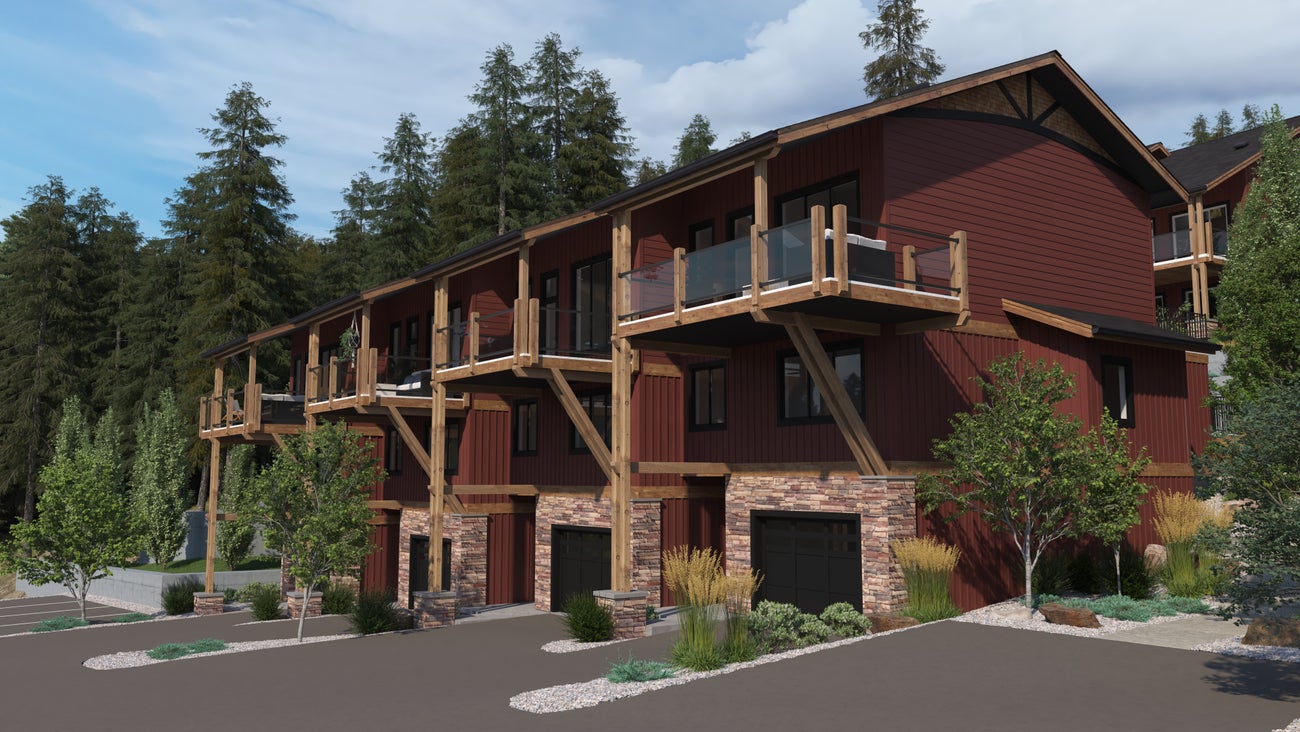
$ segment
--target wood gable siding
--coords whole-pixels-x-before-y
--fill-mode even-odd
[[[1005,321],[1000,302],[1002,298],[1055,304],[1152,323],[1150,296],[1153,287],[1147,196],[1134,182],[1064,144],[1017,127],[960,120],[892,118],[885,120],[885,217],[888,223],[945,233],[960,229],[968,233],[971,306],[974,319]]]

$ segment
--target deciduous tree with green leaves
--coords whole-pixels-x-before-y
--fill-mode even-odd
[[[1231,377],[1223,392],[1230,403],[1242,404],[1252,400],[1267,385],[1285,382],[1300,372],[1300,251],[1300,142],[1294,141],[1277,105],[1268,112],[1255,178],[1237,210],[1230,225],[1231,263],[1224,270],[1216,291],[1221,338],[1226,356],[1225,374]]]
[[[131,499],[138,532],[144,548],[154,562],[165,566],[171,562],[184,543],[186,530],[184,513],[189,506],[188,480],[191,473],[187,452],[190,436],[180,416],[173,392],[169,389],[161,393],[156,410],[147,407],[136,427],[136,454],[131,473]]]
[[[1074,380],[1059,364],[1025,363],[1022,352],[990,363],[988,380],[976,376],[987,398],[951,421],[952,431],[947,438],[934,442],[933,457],[951,467],[917,478],[918,496],[928,511],[949,503],[955,507],[953,516],[969,512],[978,515],[993,531],[1010,533],[1024,564],[1025,602],[1033,606],[1032,572],[1049,545],[1063,538],[1078,535],[1077,517],[1085,499],[1085,486],[1118,484],[1121,464],[1126,477],[1133,469],[1120,458],[1119,439],[1113,434],[1085,435],[1080,417],[1058,412],[1057,405],[1073,396]]]
[[[865,48],[880,51],[880,55],[864,67],[865,94],[878,101],[897,96],[911,87],[934,81],[946,70],[933,49],[919,45],[930,23],[914,5],[914,0],[879,0],[877,8],[877,22],[869,25],[859,36]]]
[[[1101,423],[1096,430],[1089,432],[1085,446],[1088,453],[1087,461],[1095,471],[1087,485],[1074,521],[1080,533],[1095,537],[1112,551],[1116,574],[1116,594],[1123,596],[1120,562],[1123,543],[1129,529],[1141,521],[1139,509],[1149,488],[1138,476],[1150,462],[1144,447],[1134,456],[1131,451],[1127,434],[1107,412],[1103,412]]]
[[[226,560],[228,567],[233,570],[247,559],[256,533],[256,525],[237,511],[239,506],[249,491],[256,474],[256,448],[252,445],[236,445],[228,451],[225,465],[221,473],[222,483],[218,496],[219,508],[227,512],[235,513],[236,519],[221,521],[217,527],[216,547],[219,556]]]
[[[138,550],[139,544],[134,534],[126,489],[121,479],[120,457],[114,436],[111,410],[104,413],[93,440],[89,437],[89,425],[80,415],[81,404],[74,398],[64,402],[54,459],[41,470],[40,479],[45,488],[38,501],[36,519],[12,526],[12,540],[0,548],[0,559],[23,579],[37,585],[55,583],[64,586],[79,603],[81,618],[86,619],[86,597],[92,581],[111,575],[110,567],[118,564]]]
[[[270,464],[262,470],[238,504],[239,519],[262,527],[265,543],[286,558],[292,576],[300,583],[306,599],[330,574],[353,575],[371,549],[369,520],[374,514],[367,504],[371,486],[386,476],[363,437],[339,422],[324,422],[314,430],[286,438]],[[302,639],[304,612],[298,622],[298,640]]]

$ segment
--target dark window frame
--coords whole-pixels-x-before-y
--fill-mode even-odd
[[[596,398],[604,398],[606,411],[612,412],[612,391],[589,391],[576,395],[579,404],[602,438],[607,448],[610,442],[612,426],[612,414],[604,420],[603,428],[597,424],[593,412]],[[574,454],[590,454],[590,449],[578,431],[576,425],[570,423],[569,453]]]
[[[448,304],[448,349],[445,357],[448,362],[454,364],[458,362],[463,354],[463,335],[458,330],[463,313],[463,308],[461,302],[454,302]]]
[[[715,361],[692,365],[689,370],[689,393],[687,423],[689,431],[710,431],[725,430],[727,426],[727,392],[726,361]],[[711,421],[704,423],[697,422],[696,418],[699,395],[696,389],[696,374],[705,371],[711,372],[719,369],[722,373],[722,419],[719,423]],[[712,381],[710,381],[710,397],[712,394]],[[717,416],[713,414],[710,406],[710,417]]]
[[[717,244],[717,234],[714,220],[712,218],[692,224],[688,227],[687,236],[687,242],[686,251],[691,252],[698,251],[696,239],[697,234],[707,229],[710,233],[710,241],[706,248],[711,247]]]
[[[613,279],[616,275],[613,271],[611,255],[604,254],[575,262],[571,268],[571,308],[574,312],[574,319],[570,326],[570,351],[577,353],[602,351],[610,346],[611,340],[610,320],[612,316]],[[580,270],[604,262],[607,267],[605,301],[605,306],[598,311],[594,308],[584,307],[588,304],[579,298]],[[601,331],[604,340],[599,341],[593,338],[586,342],[581,341],[578,336],[578,325],[585,313],[592,319],[587,328],[593,336],[596,331],[595,324],[602,315],[606,325]]]
[[[536,399],[517,399],[512,402],[511,411],[511,443],[512,455],[521,457],[534,456],[538,455],[538,448],[540,425],[540,401]],[[520,421],[523,417],[525,411],[531,414],[532,424],[531,431],[532,445],[530,449],[526,448],[521,449],[519,442],[520,428]],[[531,410],[524,410],[520,407],[531,407]]]
[[[539,312],[539,349],[544,353],[558,351],[560,343],[560,333],[562,320],[561,315],[558,311],[560,307],[560,269],[554,269],[540,274],[538,278]],[[548,295],[547,291],[548,280],[554,283],[554,295]],[[548,322],[548,314],[552,316]]]
[[[816,387],[806,366],[800,362],[804,378],[808,386],[806,394],[809,417],[785,417],[786,400],[784,371],[786,360],[791,357],[800,358],[796,349],[785,349],[777,353],[776,361],[777,397],[777,426],[789,426],[834,423],[833,415],[811,415],[812,395]],[[858,361],[858,371],[863,381],[861,401],[856,405],[859,415],[865,419],[866,413],[865,364],[865,349],[862,342],[852,340],[821,344],[833,366],[838,355],[851,351],[857,351]]]
[[[385,470],[389,476],[400,476],[404,468],[404,445],[395,427],[388,427],[385,434],[385,447],[384,464]]]
[[[460,441],[463,434],[463,419],[449,419],[444,424],[445,437],[443,449],[444,453],[444,474],[448,476],[454,476],[458,474]],[[424,442],[432,457],[433,450],[431,425],[426,425],[424,433]],[[454,428],[456,435],[455,444],[456,450],[451,449],[451,441],[450,437]]]
[[[750,218],[752,227],[754,216],[754,207],[751,205],[728,213],[725,218],[726,224],[725,237],[724,241],[732,241],[736,239],[745,237],[751,235],[747,229],[741,236],[735,236],[735,223],[742,218]]]
[[[420,355],[420,342],[421,342],[419,325],[420,319],[418,315],[414,315],[409,317],[406,321],[406,329],[403,355],[409,358],[418,358]]]
[[[783,226],[794,222],[784,220],[783,209],[786,203],[797,198],[805,198],[824,189],[829,193],[833,189],[841,185],[852,182],[857,186],[854,208],[848,211],[848,217],[858,217],[861,209],[861,202],[862,192],[859,171],[853,171],[817,182],[783,194],[774,198],[771,211],[774,215],[774,226]],[[831,209],[826,210],[827,223],[831,223]],[[811,215],[809,210],[805,215]]]
[[[1101,383],[1102,399],[1101,410],[1111,411],[1111,415],[1119,426],[1126,428],[1135,427],[1136,395],[1134,388],[1133,358],[1106,355],[1101,357]],[[1124,393],[1127,397],[1125,406],[1127,406],[1127,416],[1123,418],[1118,417],[1118,410],[1111,410],[1112,392],[1112,387],[1107,377],[1108,366],[1117,366],[1123,369]],[[1114,398],[1118,399],[1121,395],[1117,393]]]

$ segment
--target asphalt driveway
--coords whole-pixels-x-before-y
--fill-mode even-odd
[[[0,639],[5,668],[27,670],[0,687],[6,728],[132,730],[179,725],[192,730],[404,730],[425,727],[471,730],[860,729],[917,730],[1135,730],[1269,732],[1300,716],[1300,671],[1287,664],[1236,659],[1195,652],[947,622],[573,712],[537,716],[509,709],[508,697],[525,690],[599,677],[615,657],[662,658],[674,636],[670,634],[564,655],[541,653],[540,644],[564,636],[558,617],[540,616],[462,625],[453,628],[182,661],[121,671],[90,671],[79,664],[90,655],[203,637],[239,640],[292,635],[292,623],[243,625],[248,614]],[[309,620],[309,633],[338,632],[342,619]]]
[[[37,624],[45,620],[61,616],[80,617],[80,606],[76,600],[65,596],[46,596],[0,601],[0,636],[28,631]],[[87,619],[91,621],[110,619],[125,614],[130,611],[97,603],[87,602]]]

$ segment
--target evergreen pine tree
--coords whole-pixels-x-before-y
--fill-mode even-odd
[[[712,147],[716,140],[716,136],[707,117],[697,112],[684,130],[677,143],[672,168],[679,168],[708,156],[717,151]]]
[[[332,232],[333,238],[324,244],[324,279],[329,287],[328,299],[359,291],[371,280],[366,273],[366,262],[375,243],[382,184],[373,180],[367,172],[362,171],[350,181],[348,188],[342,191],[344,208],[335,212],[336,222]]]
[[[491,238],[497,232],[496,179],[490,166],[485,164],[485,141],[481,129],[466,120],[447,134],[438,152],[438,168],[441,172],[441,182],[435,193],[435,209],[439,225],[440,251],[458,251]]]
[[[1199,144],[1214,139],[1209,127],[1209,123],[1204,114],[1197,114],[1187,132],[1185,133],[1189,141],[1189,144]]]
[[[585,208],[627,188],[627,172],[632,166],[631,158],[633,149],[624,119],[619,110],[617,98],[606,79],[597,70],[584,73],[568,119],[569,141],[560,151],[554,167],[566,171],[567,177],[561,190],[561,199],[568,208],[555,211],[556,215],[568,214]]]
[[[513,51],[509,45],[503,44],[493,49],[481,67],[483,77],[469,98],[478,108],[469,118],[469,123],[477,127],[481,136],[480,163],[490,173],[493,183],[490,199],[496,207],[495,234],[500,234],[541,220],[545,217],[540,212],[541,187],[546,173],[539,150],[540,141],[530,126],[531,113],[525,99],[528,69],[515,63]]]
[[[564,50],[559,34],[552,33],[536,43],[529,67],[532,74],[524,90],[528,94],[533,125],[547,168],[544,183],[544,216],[551,217],[574,211],[574,202],[567,197],[576,173],[569,168],[572,156],[566,153],[573,142],[574,125],[571,115],[575,113],[581,69],[578,65],[580,49]]]
[[[0,276],[5,282],[4,298],[0,298],[0,363],[0,401],[6,404],[6,419],[0,421],[0,492],[19,485],[24,488],[23,519],[30,522],[35,512],[38,472],[49,456],[48,442],[56,406],[79,389],[79,369],[84,362],[82,289],[86,278],[70,203],[72,194],[58,177],[50,176],[45,183],[28,190],[28,206],[1,222],[8,251],[0,261]]]
[[[877,8],[877,22],[868,26],[859,36],[865,48],[878,50],[882,54],[864,67],[865,94],[878,100],[897,96],[912,87],[931,82],[939,77],[945,70],[933,49],[919,45],[930,22],[923,17],[922,11],[914,7],[914,0],[879,0]]]
[[[1216,118],[1215,125],[1212,131],[1213,138],[1216,139],[1228,136],[1234,132],[1233,121],[1231,114],[1225,109],[1221,109]]]
[[[404,276],[438,258],[432,204],[436,181],[433,136],[421,132],[419,121],[410,113],[399,116],[393,136],[384,139],[384,149],[379,153],[380,171],[391,176],[381,183],[376,221],[376,237],[366,260],[366,286],[372,285]]]
[[[662,162],[647,156],[639,160],[635,165],[635,171],[633,177],[633,181],[635,185],[641,185],[668,172],[667,166]]]

